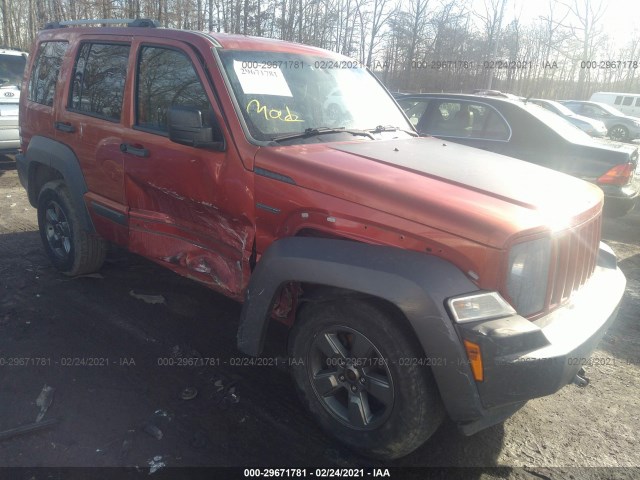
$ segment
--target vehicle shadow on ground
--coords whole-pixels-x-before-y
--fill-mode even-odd
[[[4,174],[5,171],[14,170],[16,170],[16,165],[15,160],[13,156],[4,155],[0,155],[0,176]]]

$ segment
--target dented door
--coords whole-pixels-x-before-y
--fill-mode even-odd
[[[252,204],[248,189],[241,186],[246,174],[233,149],[226,148],[224,152],[173,143],[168,137],[167,113],[171,105],[197,107],[206,119],[221,118],[212,89],[197,58],[189,48],[176,48],[175,43],[158,41],[137,45],[134,89],[135,107],[132,113],[132,124],[121,147],[125,158],[125,189],[130,218],[130,249],[167,266],[181,274],[205,283],[214,289],[239,300],[248,281],[250,259],[254,231],[248,206]]]

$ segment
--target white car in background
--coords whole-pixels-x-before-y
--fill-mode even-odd
[[[20,147],[20,143],[18,123],[18,108],[20,96],[20,90],[27,58],[27,54],[18,50],[1,47],[0,50],[0,154],[5,154],[16,153]]]

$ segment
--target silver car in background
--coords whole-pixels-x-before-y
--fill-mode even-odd
[[[578,114],[602,121],[608,127],[608,135],[612,140],[621,141],[630,141],[640,138],[640,118],[626,115],[615,108],[603,103],[584,101],[569,100],[560,102],[572,111]]]
[[[0,154],[5,154],[16,153],[20,147],[20,143],[18,121],[18,107],[20,96],[20,90],[27,58],[27,54],[18,50],[5,48],[0,48]]]
[[[529,99],[528,101],[536,104],[562,117],[591,136],[600,138],[608,136],[608,128],[602,121],[580,115],[577,114],[562,104],[556,101],[543,99]]]

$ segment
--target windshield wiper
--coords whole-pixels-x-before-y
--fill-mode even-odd
[[[311,137],[325,134],[340,133],[348,133],[357,136],[366,136],[375,141],[375,137],[368,131],[352,129],[347,129],[344,127],[330,128],[332,127],[318,127],[316,128],[308,128],[304,130],[304,132],[282,135],[273,138],[272,141],[277,142],[294,139]]]
[[[390,125],[382,126],[384,125],[379,125],[372,129],[368,130],[369,132],[376,133],[391,132],[400,131],[408,134],[414,136],[414,137],[419,135],[416,132],[408,130],[402,129],[398,127]]]

